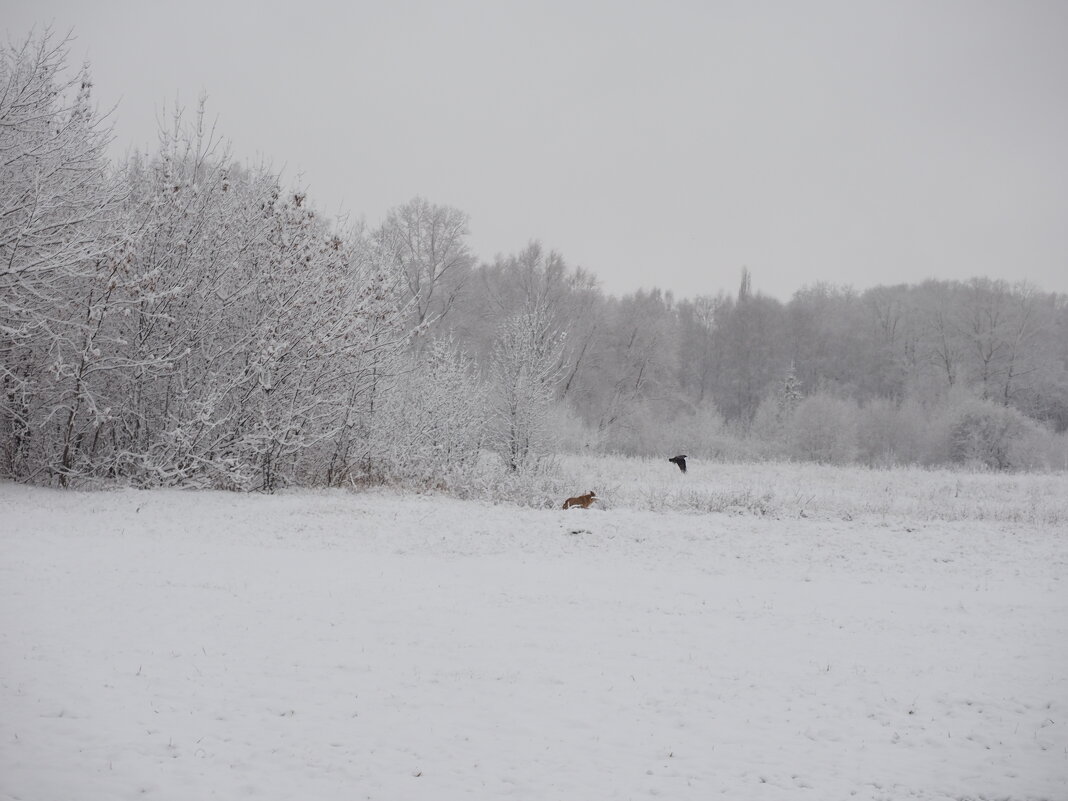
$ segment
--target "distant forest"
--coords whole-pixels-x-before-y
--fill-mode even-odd
[[[656,289],[615,297],[600,290],[596,277],[538,242],[518,243],[516,253],[482,262],[468,244],[469,220],[463,211],[418,198],[390,211],[378,227],[324,219],[304,192],[286,189],[270,169],[237,161],[207,122],[203,105],[192,114],[175,113],[154,150],[115,164],[105,154],[112,134],[93,103],[89,73],[67,69],[67,42],[45,33],[3,50],[0,59],[0,476],[66,486],[99,480],[248,489],[390,481],[447,488],[471,482],[491,453],[506,474],[550,470],[553,453],[576,451],[724,459],[790,459],[883,466],[956,464],[993,469],[1065,469],[1068,455],[1068,298],[1025,284],[983,279],[855,290],[820,283],[782,303],[755,290],[759,277],[739,268],[737,293],[681,299]]]

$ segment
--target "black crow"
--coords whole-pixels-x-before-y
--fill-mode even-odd
[[[676,464],[683,473],[685,473],[687,469],[686,462],[686,455],[678,455],[671,458],[668,461]]]

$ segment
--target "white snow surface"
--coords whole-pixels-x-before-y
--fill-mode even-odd
[[[1068,533],[1060,525],[998,521],[946,522],[890,517],[855,520],[641,511],[632,509],[536,510],[440,497],[386,493],[303,492],[269,496],[173,491],[59,492],[0,483],[0,799],[583,799],[1068,799]]]

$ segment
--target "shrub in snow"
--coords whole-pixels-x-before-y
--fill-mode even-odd
[[[999,470],[1024,467],[1033,459],[1035,444],[1042,436],[1048,436],[1048,432],[1013,408],[999,405],[990,401],[971,398],[960,403],[948,412],[948,446],[951,459],[956,463],[982,466]]]
[[[854,402],[818,393],[800,402],[790,421],[787,434],[792,455],[796,458],[822,463],[841,464],[854,460],[857,450],[857,408]]]
[[[930,423],[924,410],[916,401],[910,400],[898,404],[890,400],[878,399],[870,402],[859,411],[857,418],[857,440],[859,457],[869,465],[887,466],[924,463],[927,454]]]
[[[663,452],[669,454],[687,452],[696,453],[697,449],[690,445],[692,430],[687,424],[689,416],[684,410],[680,410],[677,399],[655,398],[634,399],[628,404],[621,408],[613,424],[603,431],[602,447],[606,452],[632,456]]]
[[[470,485],[461,491],[461,495],[487,499],[497,503],[515,504],[535,508],[549,508],[558,509],[565,498],[594,488],[601,501],[602,489],[589,485],[589,476],[569,477],[562,472],[558,458],[551,456],[541,456],[536,458],[529,458],[520,471],[500,470],[498,461],[483,465],[486,469],[471,480]],[[593,508],[600,508],[602,504],[598,502]]]
[[[789,417],[784,417],[778,399],[773,395],[769,395],[760,403],[748,432],[751,443],[762,458],[778,458],[787,457],[791,454],[787,427],[792,420],[792,412]]]
[[[586,424],[570,405],[565,402],[557,402],[551,406],[548,417],[548,425],[554,433],[557,451],[561,453],[582,453],[598,450],[600,442],[596,429]]]
[[[792,362],[787,373],[771,393],[767,395],[759,405],[749,430],[749,434],[756,448],[764,458],[790,456],[790,442],[789,433],[794,416],[798,407],[804,399],[801,389],[801,383],[796,375],[794,364]]]
[[[492,354],[490,402],[492,414],[491,446],[498,452],[508,469],[514,472],[521,471],[549,454],[554,448],[555,436],[549,424],[549,415],[556,389],[563,375],[563,357],[564,335],[554,329],[550,309],[535,300],[522,312],[507,320],[502,326]]]
[[[1010,448],[1010,457],[1014,469],[1030,471],[1052,470],[1057,471],[1068,471],[1068,431],[1057,434],[1040,425],[1030,425]]]
[[[430,343],[420,355],[409,357],[403,373],[383,399],[371,433],[371,439],[368,477],[374,479],[413,482],[420,486],[450,489],[466,484],[478,467],[480,453],[485,441],[487,405],[485,389],[479,382],[473,360],[461,354],[453,342],[448,340]]]
[[[684,408],[670,417],[658,411],[658,403],[650,402],[642,407],[644,425],[636,427],[641,435],[635,440],[636,447],[629,451],[621,451],[633,455],[645,454],[670,455],[684,453],[698,459],[732,460],[757,458],[762,453],[756,444],[732,429],[724,420],[713,402],[707,402],[695,408]]]
[[[713,403],[709,402],[695,408],[683,411],[673,419],[668,430],[670,436],[648,452],[655,453],[662,448],[673,453],[688,453],[699,458],[722,458],[731,447],[730,439],[724,419]]]

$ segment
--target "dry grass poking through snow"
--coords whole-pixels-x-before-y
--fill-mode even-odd
[[[992,521],[1055,525],[1068,524],[1068,474],[1005,474],[910,468],[876,469],[793,463],[719,463],[690,459],[685,475],[665,459],[614,457],[572,456],[561,458],[561,469],[576,490],[595,489],[606,507],[656,511],[719,512],[781,517],[810,517],[845,520],[876,517],[900,517],[928,521]]]

